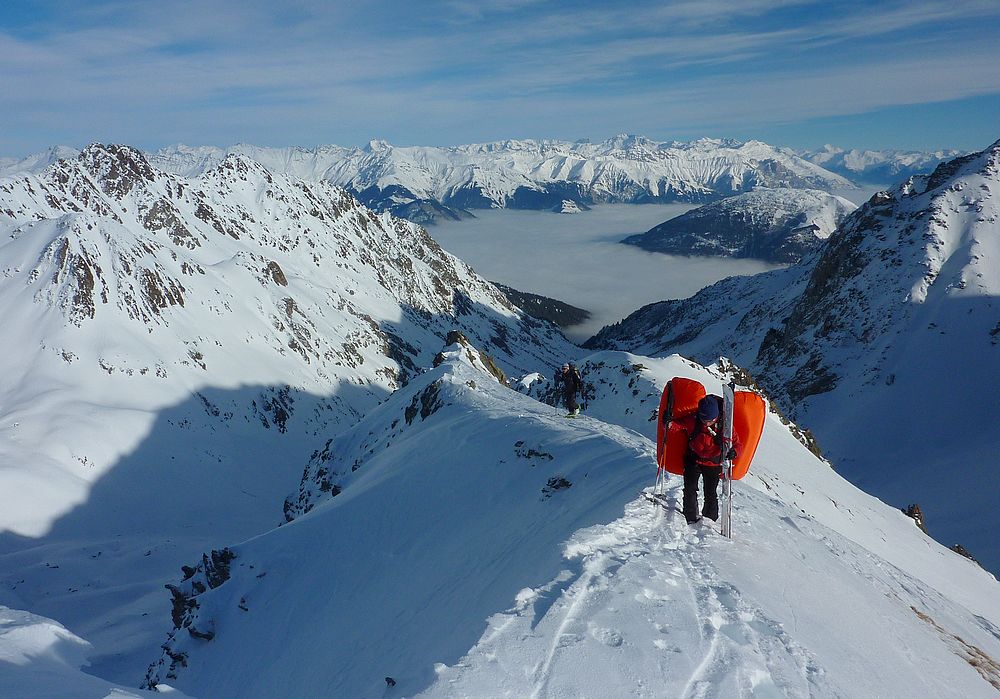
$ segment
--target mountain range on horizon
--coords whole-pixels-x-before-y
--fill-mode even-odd
[[[932,151],[845,149],[827,144],[823,148],[811,150],[792,150],[797,154],[813,163],[860,183],[883,184],[891,184],[919,174],[928,174],[940,163],[966,154],[968,152],[954,149],[940,149]]]
[[[376,139],[361,147],[335,146],[271,148],[242,144],[227,147],[174,145],[145,154],[151,164],[159,169],[185,176],[197,176],[235,152],[258,161],[271,170],[310,181],[322,180],[346,188],[367,206],[426,225],[442,218],[455,220],[481,208],[560,209],[567,202],[582,207],[600,203],[708,202],[762,187],[786,187],[829,191],[853,188],[856,182],[885,183],[928,170],[958,152],[858,151],[828,147],[815,151],[799,151],[755,141],[705,138],[689,142],[658,142],[639,136],[623,134],[599,143],[550,140],[511,140],[447,147],[397,146]],[[78,151],[65,147],[56,147],[21,160],[0,160],[0,176],[38,171],[61,157],[71,157]]]
[[[765,696],[994,696],[1000,681],[1000,597],[995,576],[925,535],[894,501],[885,504],[844,480],[855,456],[831,438],[855,409],[875,426],[855,433],[862,444],[878,446],[884,414],[901,421],[886,464],[906,473],[938,534],[926,493],[942,490],[945,453],[957,454],[975,483],[989,482],[997,416],[987,406],[958,432],[949,416],[998,388],[990,368],[1000,326],[996,313],[998,145],[909,179],[860,208],[799,264],[756,277],[728,279],[690,299],[641,310],[582,349],[522,309],[412,222],[372,210],[325,177],[303,177],[234,152],[190,175],[168,171],[134,147],[96,144],[34,172],[0,179],[0,321],[16,341],[0,359],[0,611],[3,696],[152,696],[153,688],[193,696],[550,696],[582,694]],[[653,480],[656,406],[667,379],[687,375],[718,393],[724,381],[751,382],[747,374],[719,354],[750,370],[773,399],[752,473],[736,485],[736,539],[724,540],[708,522],[693,528],[639,494]],[[567,420],[547,375],[567,358],[580,364],[587,410]],[[996,531],[988,512],[993,490],[972,492],[973,533]],[[784,414],[813,427],[830,461],[817,457],[806,434]],[[650,142],[620,140],[614,150],[643,154]],[[939,436],[933,444],[902,439],[919,434]],[[962,534],[974,554],[980,539]]]

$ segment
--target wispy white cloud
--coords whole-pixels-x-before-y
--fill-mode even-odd
[[[659,134],[671,123],[682,129],[807,118],[1000,92],[995,43],[1000,3],[977,0],[839,3],[835,12],[816,0],[708,0],[620,5],[522,0],[468,3],[458,0],[421,4],[331,4],[309,0],[288,3],[172,1],[83,3],[67,6],[65,22],[0,32],[0,91],[7,105],[0,112],[0,149],[17,152],[19,140],[84,142],[94,135],[145,143],[212,138],[225,142],[246,138],[296,142],[343,141],[361,135],[440,133],[435,139],[467,140],[475,134],[572,135],[628,130],[630,124],[649,125],[652,111],[661,115]]]

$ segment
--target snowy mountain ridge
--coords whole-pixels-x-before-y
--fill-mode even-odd
[[[312,459],[302,483],[336,482],[337,486],[299,491],[309,504],[286,525],[212,556],[226,562],[223,576],[214,564],[189,568],[174,598],[184,610],[146,680],[219,697],[317,694],[448,697],[601,695],[606,696],[877,696],[916,693],[925,697],[991,696],[1000,685],[997,580],[970,562],[932,542],[903,514],[858,491],[805,449],[772,412],[751,475],[736,485],[736,539],[724,540],[711,525],[690,526],[676,513],[637,496],[655,474],[650,436],[656,425],[635,402],[637,394],[653,405],[667,377],[686,374],[718,392],[722,375],[676,357],[657,360],[607,351],[579,360],[592,391],[588,413],[576,419],[499,384],[461,343],[446,349],[441,365],[408,384]],[[268,630],[289,628],[276,655]],[[671,479],[667,495],[679,499],[680,479]],[[211,573],[214,583],[194,585]]]
[[[622,242],[653,251],[677,255],[701,255],[754,258],[786,263],[797,262],[803,255],[816,249],[830,236],[847,214],[858,208],[850,201],[822,191],[787,188],[777,189],[761,188],[701,206],[656,226],[645,233],[627,237]]]
[[[224,148],[175,145],[145,155],[155,168],[191,178],[213,168],[233,153],[261,162],[269,170],[309,181],[325,181],[352,191],[364,204],[378,211],[388,211],[423,224],[440,217],[462,217],[465,211],[483,208],[566,209],[598,203],[637,203],[683,201],[710,201],[759,187],[851,188],[851,182],[789,152],[758,141],[743,142],[708,138],[690,142],[657,142],[638,136],[622,135],[597,144],[551,140],[512,140],[449,147],[397,146],[375,139],[359,149],[336,146],[268,148],[244,144]],[[36,158],[8,166],[0,174],[37,167],[35,161],[47,164],[49,158]]]
[[[4,313],[15,315],[8,327],[22,327],[30,320],[44,330],[37,343],[46,349],[39,361],[16,353],[7,358],[7,390],[27,389],[28,367],[54,364],[58,373],[79,366],[132,383],[156,383],[161,400],[184,395],[206,380],[229,386],[250,380],[285,383],[320,394],[336,379],[367,387],[369,405],[408,379],[428,350],[419,349],[429,339],[433,347],[462,317],[482,323],[482,330],[469,324],[469,335],[496,351],[508,368],[547,365],[558,359],[559,334],[516,310],[494,287],[449,255],[415,225],[369,212],[341,189],[272,174],[254,161],[232,156],[194,181],[153,170],[139,152],[125,147],[91,146],[75,160],[62,160],[41,175],[0,182],[0,210],[5,216]],[[365,403],[339,407],[340,418],[353,418]],[[99,345],[90,341],[96,334],[105,338]],[[168,376],[175,371],[182,377],[177,383]]]
[[[816,166],[756,140],[744,143],[726,140],[704,139],[690,143],[658,142],[635,136],[620,136],[598,144],[576,142],[516,140],[442,148],[394,146],[384,141],[372,141],[365,148],[270,149],[242,146],[217,151],[216,158],[235,149],[276,167],[279,162],[351,189],[364,202],[379,209],[417,201],[433,201],[455,209],[498,208],[555,208],[565,200],[585,204],[605,202],[698,201],[714,199],[758,186],[796,186],[851,187],[849,182]],[[193,158],[180,146],[150,156],[165,169],[195,170],[212,157],[199,150]]]
[[[932,151],[875,150],[844,149],[827,144],[823,148],[815,150],[789,150],[796,155],[823,168],[857,182],[869,182],[877,184],[883,184],[900,181],[911,176],[930,173],[938,164],[966,154],[966,152],[952,149],[944,149]]]
[[[0,180],[0,319],[12,342],[0,361],[0,491],[7,493],[0,516],[4,588],[12,597],[0,603],[58,621],[100,648],[94,660],[97,671],[136,687],[142,675],[127,675],[148,662],[141,642],[156,643],[147,617],[161,602],[154,594],[180,564],[218,540],[243,540],[282,521],[281,497],[294,487],[320,432],[344,428],[430,365],[448,331],[459,329],[511,373],[549,368],[575,349],[554,327],[525,315],[485,279],[444,251],[420,227],[385,214],[375,214],[338,187],[272,173],[255,161],[233,155],[194,180],[155,170],[135,148],[95,145],[34,175]]]
[[[79,155],[80,150],[66,146],[56,145],[48,148],[43,151],[22,158],[0,157],[0,177],[8,177],[29,174],[38,173],[62,159],[74,158]]]
[[[959,542],[995,571],[1000,565],[994,537],[998,524],[991,489],[969,489],[967,483],[990,477],[997,452],[996,425],[1000,417],[990,397],[1000,390],[996,372],[1000,318],[998,263],[1000,259],[1000,141],[984,151],[940,164],[931,175],[916,176],[873,198],[847,218],[821,249],[793,267],[752,277],[726,279],[685,300],[652,304],[598,334],[587,345],[660,355],[678,352],[706,362],[723,354],[746,366],[792,418],[811,427],[837,467],[867,490],[901,505],[920,502],[932,533],[950,543]],[[886,457],[905,465],[902,473],[884,467]],[[962,479],[941,478],[959,465]]]

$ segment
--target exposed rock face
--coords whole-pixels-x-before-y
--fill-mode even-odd
[[[903,513],[914,520],[918,528],[927,533],[927,529],[924,520],[924,516],[919,504],[915,503],[903,509],[902,508]]]
[[[229,547],[221,550],[214,550],[209,554],[203,554],[201,562],[194,567],[184,566],[182,570],[184,576],[180,585],[166,584],[172,598],[172,609],[171,614],[174,626],[162,648],[164,654],[148,668],[142,688],[154,689],[157,683],[169,679],[176,679],[178,670],[188,665],[188,653],[184,649],[191,639],[207,642],[215,637],[214,624],[211,618],[202,619],[199,596],[209,590],[217,588],[229,580],[231,563],[238,557]]]
[[[760,189],[707,204],[662,223],[643,234],[630,236],[622,241],[648,250],[670,254],[752,258],[785,263],[797,262],[802,256],[818,248],[848,214],[856,208],[850,201],[816,190],[780,189]]]
[[[590,312],[555,299],[527,292],[523,292],[508,286],[493,282],[496,287],[514,304],[533,317],[549,321],[563,328],[567,328],[585,321],[591,316]]]

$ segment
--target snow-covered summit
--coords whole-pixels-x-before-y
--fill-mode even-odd
[[[0,157],[0,178],[28,173],[37,173],[55,163],[60,159],[76,157],[79,152],[77,149],[66,146],[56,145],[37,153],[32,154],[23,158],[14,158]]]
[[[930,175],[915,176],[876,196],[849,216],[821,249],[794,267],[753,277],[726,279],[689,299],[649,305],[590,340],[590,346],[620,348],[652,355],[678,352],[707,362],[723,354],[748,367],[789,414],[811,427],[840,470],[863,487],[902,506],[919,501],[931,532],[948,543],[961,543],[993,570],[1000,569],[995,541],[1000,519],[996,513],[994,491],[969,485],[991,477],[999,444],[995,427],[1000,417],[994,395],[1000,394],[1000,375],[991,370],[1000,354],[1000,201],[1000,141],[984,151],[943,163]]]
[[[882,184],[899,181],[911,176],[929,173],[940,163],[962,155],[963,151],[948,149],[928,151],[874,150],[845,149],[827,144],[819,150],[789,151],[830,171],[855,181]]]
[[[0,669],[0,686],[22,696],[125,693],[113,685],[174,685],[190,696],[550,696],[579,694],[657,696],[993,696],[1000,683],[1000,598],[995,577],[926,537],[909,518],[846,483],[776,411],[770,413],[751,473],[736,485],[736,540],[722,540],[710,526],[691,527],[638,495],[653,479],[654,406],[665,382],[676,374],[702,380],[713,393],[739,372],[728,364],[706,369],[676,355],[657,359],[610,351],[584,356],[551,328],[531,320],[414,225],[368,210],[342,189],[276,172],[245,154],[231,153],[196,178],[165,173],[129,146],[94,146],[35,175],[0,181],[0,321],[13,339],[0,359],[0,512],[0,653],[19,665]],[[909,247],[896,227],[924,220],[904,202],[941,205],[929,219],[969,223],[970,236],[989,244],[970,216],[996,217],[990,197],[997,162],[965,159],[862,207],[845,230],[866,231],[882,261],[904,268]],[[572,420],[557,406],[545,375],[565,359],[575,359],[584,374],[586,411]],[[925,353],[907,356],[892,385],[906,388],[901,410],[914,406]],[[840,279],[824,289],[836,297],[854,266],[817,280],[808,271],[764,278],[800,285]],[[87,659],[96,681],[70,685]],[[977,309],[952,321],[978,328]],[[910,466],[901,450],[883,471]],[[963,238],[934,234],[962,254]],[[952,262],[944,259],[935,279],[951,278]],[[922,306],[939,298],[931,279]],[[671,480],[667,494],[678,500],[681,479]],[[912,246],[933,248],[928,230]],[[822,331],[808,338],[824,349]]]
[[[642,234],[630,236],[621,242],[660,252],[679,255],[704,255],[758,258],[776,262],[796,262],[805,254],[819,247],[847,215],[857,207],[846,199],[822,191],[787,188],[777,189],[763,188],[706,204],[667,221]]]

